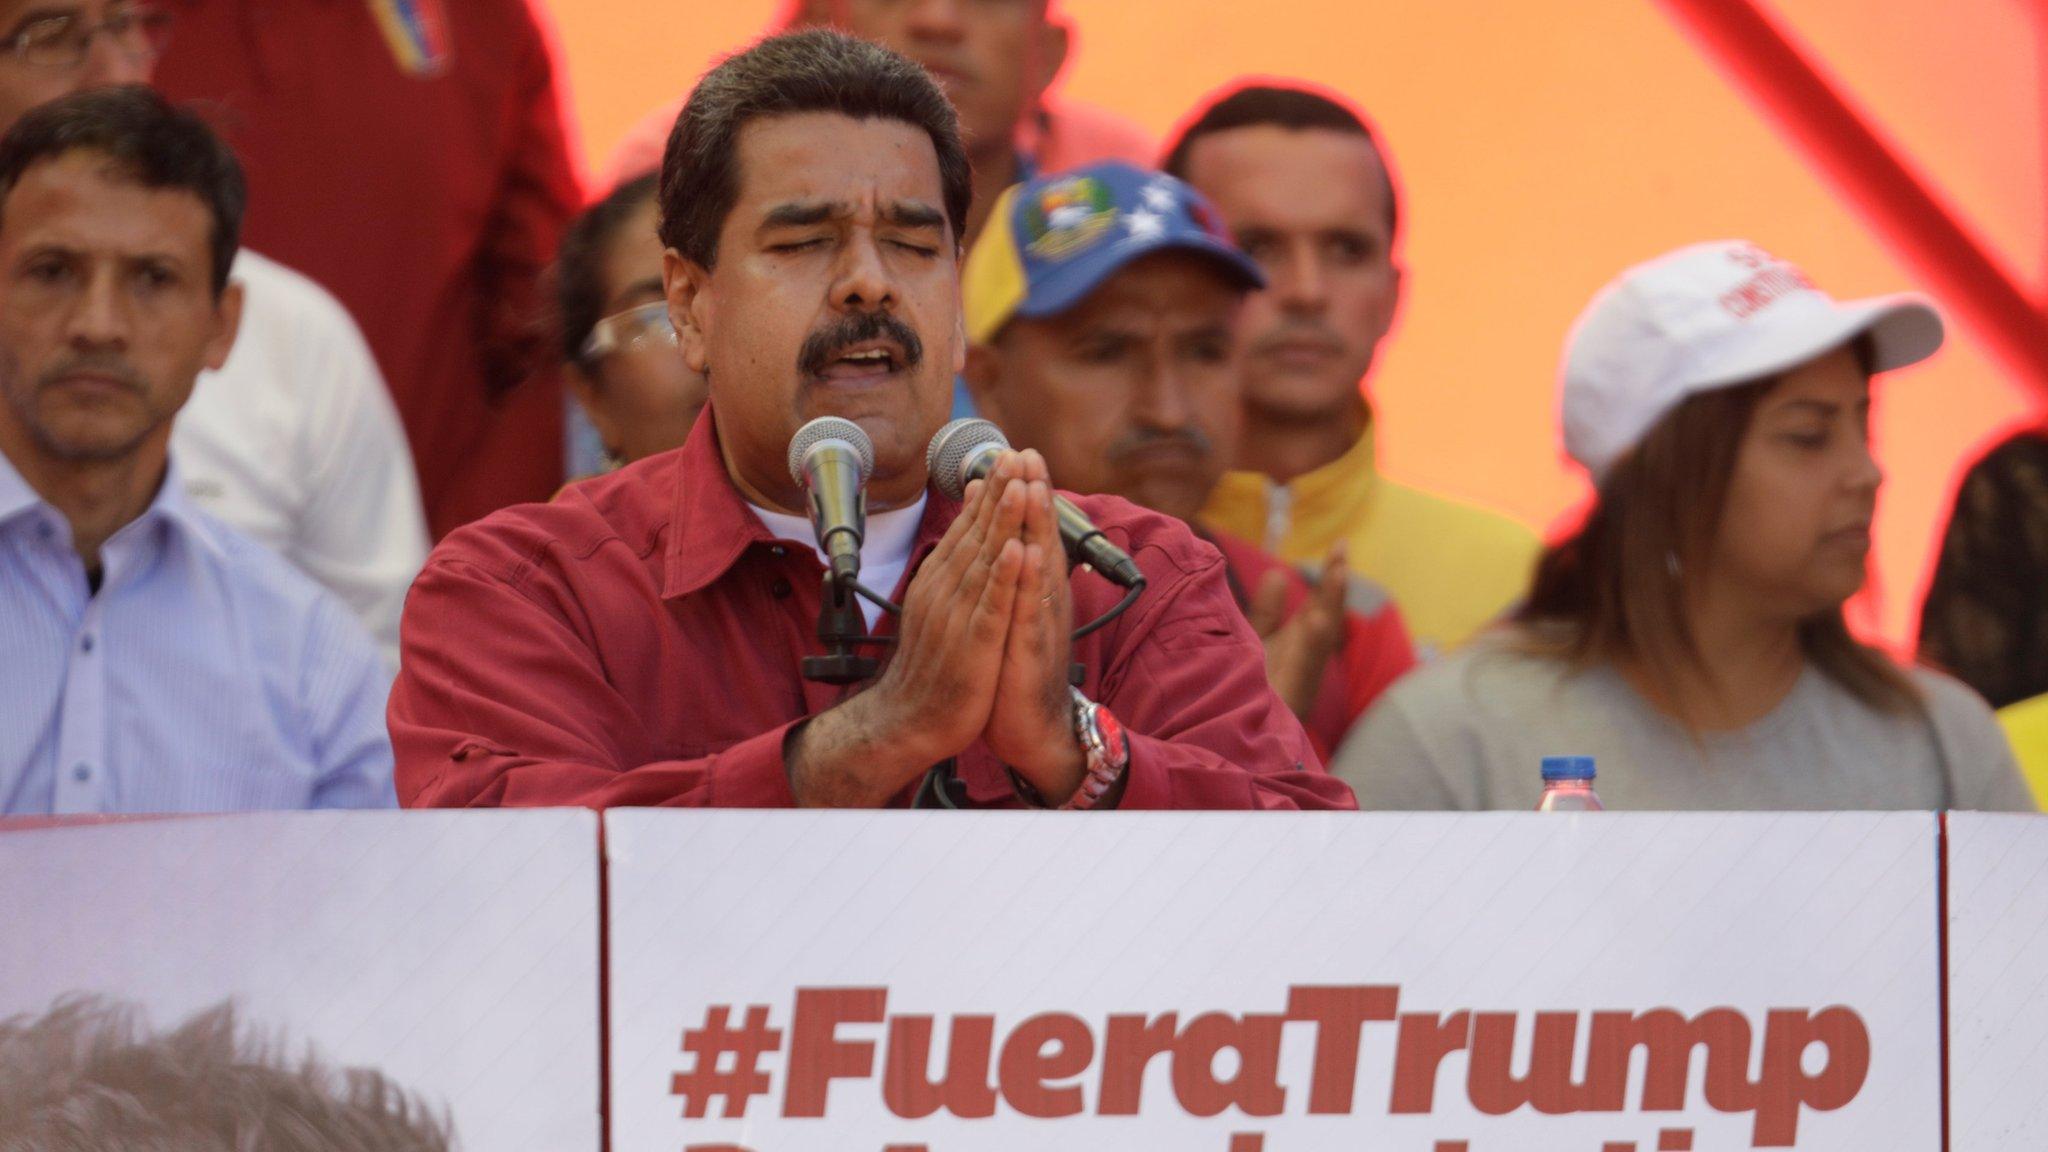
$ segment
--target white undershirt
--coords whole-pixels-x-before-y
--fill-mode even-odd
[[[886,596],[892,595],[907,568],[926,503],[926,496],[922,494],[913,506],[867,515],[861,554],[860,584]],[[818,545],[809,517],[793,516],[750,505],[772,536],[809,546],[823,564],[830,565],[827,556]],[[869,632],[874,631],[882,609],[865,598],[858,598]]]

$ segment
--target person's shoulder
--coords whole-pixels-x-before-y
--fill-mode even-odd
[[[1124,548],[1155,581],[1159,577],[1158,566],[1163,564],[1178,574],[1190,574],[1214,568],[1225,562],[1217,546],[1197,536],[1184,521],[1135,504],[1120,496],[1100,494],[1091,495],[1063,492],[1104,534]]]
[[[327,288],[303,273],[246,248],[238,253],[230,274],[243,288],[243,315],[235,351],[242,351],[244,343],[261,346],[264,354],[282,365],[327,359],[337,356],[358,356],[369,371],[343,374],[345,380],[382,385],[365,339],[353,315]],[[306,378],[309,374],[296,371],[278,383],[288,385]],[[322,372],[324,387],[331,375]]]
[[[1383,490],[1376,514],[1387,522],[1391,530],[1417,534],[1433,542],[1431,546],[1463,552],[1481,548],[1504,556],[1531,557],[1542,547],[1540,537],[1534,530],[1504,513],[1382,477]]]
[[[1441,711],[1468,718],[1493,717],[1514,718],[1546,714],[1559,707],[1559,693],[1577,687],[1581,674],[1568,661],[1532,651],[1513,625],[1502,625],[1477,636],[1451,653],[1423,663],[1389,689],[1387,695],[1411,710]]]
[[[618,546],[642,560],[662,546],[677,498],[681,455],[680,449],[638,461],[615,471],[567,485],[549,502],[513,505],[452,531],[431,553],[428,568],[461,565],[516,585],[538,572],[585,560],[607,546]]]
[[[1909,679],[1920,691],[1927,711],[1939,723],[1944,721],[1968,723],[1992,730],[1997,727],[1997,720],[1988,702],[1975,690],[1951,675],[1925,665],[1913,664],[1906,669]]]
[[[245,308],[287,316],[300,323],[336,324],[352,331],[356,328],[353,317],[333,294],[310,276],[248,248],[241,248],[231,267],[231,278],[244,286]]]
[[[1203,537],[1217,549],[1232,572],[1247,586],[1255,586],[1269,571],[1281,567],[1290,573],[1290,583],[1296,582],[1298,575],[1292,567],[1244,538],[1206,526]]]
[[[309,610],[315,601],[328,594],[324,588],[283,556],[220,517],[188,503],[178,511],[178,528],[200,546],[198,551],[222,581],[252,593],[279,608],[295,611]]]
[[[189,504],[178,512],[179,527],[197,546],[192,550],[213,573],[212,580],[225,587],[242,620],[256,625],[255,635],[294,639],[316,634],[339,639],[354,653],[376,660],[374,641],[343,602],[329,590],[278,553],[221,518]],[[310,652],[317,658],[332,658],[332,653]]]

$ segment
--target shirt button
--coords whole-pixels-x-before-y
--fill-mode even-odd
[[[770,549],[771,554],[776,557],[782,557],[787,554],[787,550],[783,545],[772,545]]]
[[[95,644],[94,637],[89,633],[82,636],[81,641],[81,648],[83,652],[88,653],[93,651]]]
[[[89,764],[81,762],[72,768],[72,778],[79,783],[85,783],[91,779],[94,770]]]
[[[776,579],[771,586],[771,591],[774,597],[779,599],[786,598],[792,594],[792,586],[787,579]]]
[[[48,540],[52,538],[54,534],[54,528],[47,522],[41,522],[37,524],[36,530],[38,537],[44,540]]]

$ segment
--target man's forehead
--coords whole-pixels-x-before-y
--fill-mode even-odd
[[[739,167],[738,204],[758,216],[786,203],[841,203],[879,207],[914,201],[937,208],[943,203],[943,187],[935,148],[925,131],[895,119],[850,117],[836,112],[808,112],[753,120],[740,131],[735,152]]]
[[[1274,125],[1258,125],[1221,130],[1198,138],[1188,151],[1189,181],[1216,200],[1296,201],[1305,196],[1329,203],[1350,202],[1383,211],[1386,181],[1384,162],[1368,137],[1319,128],[1295,129]]]
[[[184,188],[152,188],[135,181],[113,159],[81,150],[31,165],[0,201],[0,230],[19,241],[32,237],[74,245],[115,247],[135,251],[172,252],[195,247],[204,251],[211,243],[212,213],[195,192]]]

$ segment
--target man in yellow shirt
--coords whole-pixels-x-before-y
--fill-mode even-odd
[[[1442,651],[1461,642],[1522,597],[1541,543],[1533,531],[1506,517],[1393,482],[1376,471],[1372,411],[1361,384],[1397,309],[1403,274],[1392,256],[1398,220],[1395,189],[1372,135],[1360,117],[1334,98],[1304,88],[1253,86],[1214,101],[1171,145],[1164,167],[1204,192],[1271,283],[1245,307],[1242,332],[1247,346],[1244,427],[1234,471],[1216,488],[1203,515],[1210,523],[1299,563],[1316,562],[1342,543],[1353,570],[1384,586],[1401,607],[1421,652]]]

